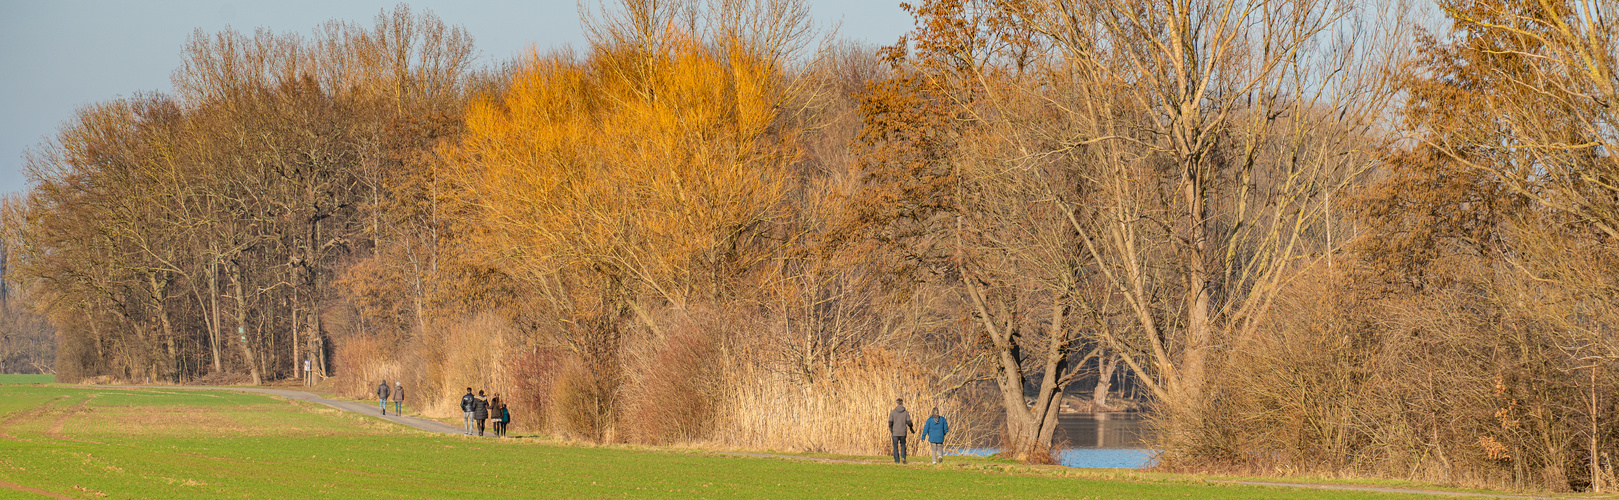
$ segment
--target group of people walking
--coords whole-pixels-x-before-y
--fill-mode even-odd
[[[472,388],[468,387],[467,392],[462,398],[461,407],[464,414],[464,435],[472,435],[475,431],[477,436],[484,436],[486,421],[493,420],[493,435],[501,437],[506,436],[507,428],[511,420],[511,414],[507,405],[497,394],[490,398],[486,397],[484,391],[480,390],[474,395]],[[376,388],[376,395],[382,415],[387,415],[388,403],[391,396],[396,415],[402,415],[402,404],[404,400],[404,389],[401,382],[397,382],[392,388],[383,379]]]
[[[489,399],[482,390],[475,391],[469,386],[461,400],[461,408],[464,414],[464,435],[484,436],[486,423],[493,416],[493,434],[498,437],[505,437],[507,427],[511,420],[510,411],[498,394]],[[896,399],[896,407],[889,412],[886,427],[892,439],[892,454],[895,463],[908,464],[907,445],[909,434],[915,431],[912,419],[902,399]],[[920,438],[931,444],[932,464],[942,463],[944,454],[943,442],[949,429],[948,420],[939,414],[938,408],[934,407],[930,416],[924,423]],[[387,404],[391,396],[397,414],[401,414],[404,397],[402,382],[398,382],[391,388],[383,379],[376,390],[382,415],[387,415]]]
[[[886,427],[892,439],[892,455],[895,463],[908,463],[907,444],[909,434],[915,430],[909,412],[904,406],[904,399],[896,399],[896,406],[889,414]],[[933,464],[942,463],[944,454],[944,439],[949,430],[948,421],[943,416],[939,415],[938,408],[934,407],[931,415],[924,423],[921,439],[928,441],[931,445]]]
[[[484,436],[486,421],[493,417],[493,431],[495,436],[504,437],[511,418],[510,410],[497,393],[491,398],[486,398],[484,391],[480,390],[475,395],[472,388],[468,387],[460,403],[464,414],[464,435],[472,435],[475,427],[477,436]]]
[[[402,382],[396,382],[395,388],[391,389],[384,378],[376,389],[382,416],[387,414],[387,404],[391,395],[397,415],[402,415],[402,405],[404,398],[404,390],[402,386]]]

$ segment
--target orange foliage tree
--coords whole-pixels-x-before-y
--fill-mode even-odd
[[[569,351],[588,380],[590,416],[579,423],[599,439],[616,404],[623,321],[633,319],[658,332],[648,306],[667,306],[682,312],[690,303],[728,300],[739,292],[741,272],[760,262],[772,244],[763,236],[777,217],[788,180],[785,168],[795,155],[793,136],[774,128],[788,91],[780,54],[766,37],[750,37],[738,30],[716,29],[710,40],[673,26],[672,11],[630,9],[631,22],[604,28],[584,58],[569,54],[531,55],[500,98],[476,103],[467,111],[464,139],[444,153],[470,210],[475,253],[531,286],[544,305],[537,330],[556,333],[539,344]]]

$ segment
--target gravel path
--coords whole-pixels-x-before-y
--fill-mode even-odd
[[[1568,497],[1556,497],[1508,494],[1464,492],[1368,486],[1309,483],[1272,482],[1262,481],[1228,481],[1212,480],[1209,482],[1259,486],[1324,490],[1340,490],[1442,496],[1484,498],[1544,499],[1566,498]]]
[[[424,431],[447,434],[461,434],[464,429],[440,421],[394,414],[380,415],[380,408],[374,403],[327,399],[306,391],[283,389],[239,387],[201,386],[114,386],[120,387],[147,389],[221,390],[228,390],[268,394],[295,400],[318,403],[337,409],[377,417]]]
[[[425,431],[446,434],[461,434],[461,428],[434,420],[391,414],[384,416],[379,414],[379,408],[371,403],[326,399],[312,393],[298,390],[242,387],[195,386],[114,386],[120,387],[151,389],[228,390],[269,394],[296,400],[313,402],[354,413],[373,416]],[[1544,496],[1481,493],[1353,485],[1233,480],[1209,480],[1213,482],[1257,486],[1322,490],[1338,490],[1459,497],[1537,499],[1567,498]],[[761,453],[722,452],[726,455],[813,461],[820,462],[862,464],[883,463],[883,461],[862,461]],[[7,487],[12,485],[0,484]]]

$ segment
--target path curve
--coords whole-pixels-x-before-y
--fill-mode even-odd
[[[448,434],[460,434],[463,429],[439,421],[393,414],[380,415],[378,407],[362,402],[326,399],[309,392],[298,390],[246,387],[203,386],[101,386],[140,389],[229,390],[275,395],[290,399],[317,403],[341,410],[380,418],[428,432]],[[1230,480],[1211,479],[1207,482],[1253,486],[1323,490],[1342,490],[1399,494],[1412,494],[1459,497],[1537,499],[1553,499],[1562,497],[1499,493],[1484,493],[1336,484]],[[811,461],[831,463],[872,464],[886,463],[880,460],[866,461],[761,453],[735,452],[719,452],[724,455]],[[17,489],[14,485],[0,483],[1,486]]]
[[[208,386],[169,386],[122,385],[102,387],[113,387],[139,389],[223,390],[239,391],[273,395],[295,400],[317,403],[341,410],[380,418],[396,423],[429,432],[448,434],[462,434],[464,429],[435,420],[393,414],[381,415],[379,407],[362,402],[326,399],[313,393],[297,390],[248,387]],[[492,434],[484,437],[494,437]]]

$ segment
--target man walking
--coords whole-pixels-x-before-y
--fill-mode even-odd
[[[938,408],[934,407],[930,418],[925,421],[924,428],[920,438],[927,441],[931,444],[932,458],[932,463],[937,464],[941,463],[944,452],[944,448],[943,444],[945,435],[948,431],[948,423],[946,419],[939,415]]]
[[[896,399],[896,407],[889,414],[887,427],[890,431],[893,441],[893,455],[895,463],[908,463],[907,456],[906,443],[908,434],[914,430],[911,419],[906,409],[903,405],[903,399]]]
[[[464,435],[471,435],[474,429],[473,408],[475,397],[472,388],[468,387],[461,401],[461,408],[464,413]]]
[[[390,392],[390,387],[387,385],[385,380],[382,380],[376,391],[382,415],[386,415],[387,404]]]
[[[392,395],[396,412],[397,415],[402,415],[402,404],[404,397],[404,391],[402,387],[402,382],[396,380],[396,386]]]

